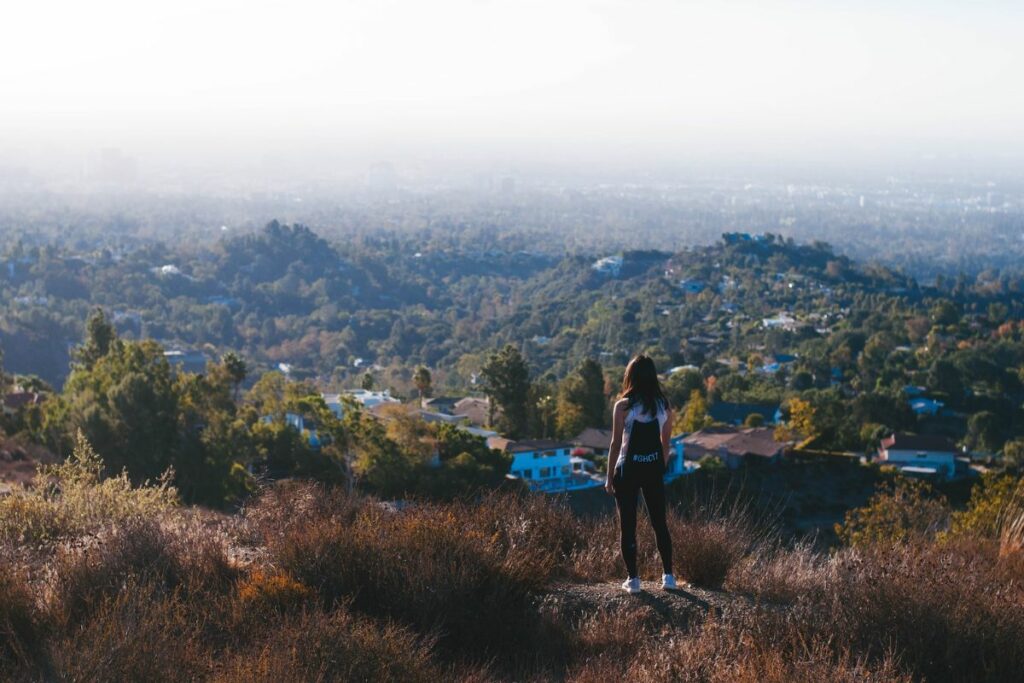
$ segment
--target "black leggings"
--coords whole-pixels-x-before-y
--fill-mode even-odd
[[[613,483],[620,524],[620,544],[622,557],[630,579],[638,576],[636,532],[638,495],[641,491],[655,535],[665,574],[672,574],[672,545],[666,519],[666,507],[663,478],[664,464],[660,457],[655,462],[641,462],[631,461],[615,468]]]

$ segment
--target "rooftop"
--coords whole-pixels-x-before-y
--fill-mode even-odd
[[[569,449],[573,445],[567,442],[548,439],[536,439],[534,440],[523,440],[511,442],[506,446],[506,450],[511,453],[561,449]]]
[[[902,433],[897,433],[881,441],[882,448],[889,450],[930,451],[950,452],[955,453],[957,449],[953,442],[944,436],[934,435],[918,435]]]

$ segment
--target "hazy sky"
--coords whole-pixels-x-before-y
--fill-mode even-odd
[[[318,3],[301,0],[90,0],[35,0],[5,5],[0,53],[0,150],[120,148],[131,154],[170,155],[189,161],[210,154],[313,152],[385,156],[402,152],[543,160],[564,155],[586,158],[670,157],[676,154],[785,155],[914,153],[1006,155],[1019,159],[1024,148],[1024,2],[813,2],[516,0],[357,0]]]

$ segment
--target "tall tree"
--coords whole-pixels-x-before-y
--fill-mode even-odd
[[[248,372],[247,364],[242,357],[233,351],[228,351],[222,358],[222,364],[227,372],[232,384],[232,395],[235,402],[237,402],[240,388],[247,376]]]
[[[712,421],[708,413],[706,401],[700,391],[695,389],[691,393],[686,405],[675,426],[675,431],[682,433],[688,433],[697,431],[709,425]]]
[[[500,407],[502,412],[498,427],[510,438],[521,438],[525,434],[527,418],[527,402],[530,385],[529,378],[529,370],[525,360],[520,352],[515,346],[508,344],[502,350],[491,355],[481,370],[481,376],[484,381],[484,391],[492,403]]]
[[[432,377],[430,371],[427,367],[420,365],[416,370],[413,376],[413,381],[417,389],[421,401],[430,395],[432,386]]]
[[[601,365],[590,359],[586,359],[568,376],[559,385],[557,397],[557,408],[556,417],[558,434],[564,438],[568,438],[577,434],[586,427],[602,427],[605,423],[605,410],[604,377]]]
[[[371,371],[366,371],[361,379],[361,388],[367,391],[372,391],[375,385],[375,380],[373,375]]]
[[[113,325],[107,318],[103,309],[97,307],[90,315],[86,322],[85,339],[83,343],[76,351],[74,355],[77,362],[87,369],[91,369],[98,360],[109,353],[113,345],[117,343],[118,337]]]

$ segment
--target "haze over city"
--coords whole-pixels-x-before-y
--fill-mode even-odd
[[[344,179],[382,161],[423,174],[496,167],[574,173],[642,174],[664,168],[701,169],[892,169],[1016,171],[1024,153],[1024,91],[1015,85],[1024,64],[1024,11],[1018,3],[883,2],[617,2],[613,1],[507,2],[455,0],[327,3],[217,0],[153,4],[104,0],[96,3],[53,2],[21,3],[5,10],[8,35],[0,46],[0,167],[21,167],[44,178],[75,177],[102,150],[115,150],[147,173],[223,172],[244,181],[278,165],[293,177]]]

